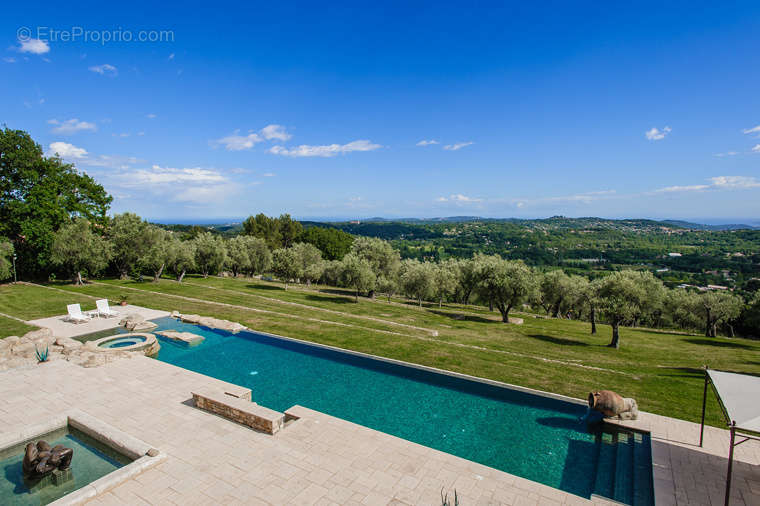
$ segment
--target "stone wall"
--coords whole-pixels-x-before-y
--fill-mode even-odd
[[[259,405],[243,398],[233,397],[222,392],[203,390],[192,393],[196,407],[219,415],[228,419],[266,433],[273,435],[283,428],[285,420],[284,414]]]

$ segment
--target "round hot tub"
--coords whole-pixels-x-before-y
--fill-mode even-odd
[[[131,333],[127,334],[118,334],[99,339],[91,342],[90,346],[100,351],[129,351],[142,352],[148,356],[153,356],[157,354],[160,346],[154,334],[148,333]]]

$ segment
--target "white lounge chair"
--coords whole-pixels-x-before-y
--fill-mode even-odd
[[[81,309],[80,304],[71,304],[67,305],[68,316],[67,316],[66,320],[76,323],[83,323],[89,321],[89,316],[82,313]]]
[[[96,300],[97,313],[101,316],[108,317],[118,316],[119,313],[116,311],[111,309],[108,303],[107,299]]]

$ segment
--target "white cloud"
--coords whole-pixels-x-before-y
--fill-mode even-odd
[[[753,152],[760,152],[760,144],[756,144],[751,150]]]
[[[55,126],[52,130],[53,133],[68,135],[83,131],[88,131],[95,132],[97,129],[96,124],[84,121],[81,121],[77,118],[73,118],[68,120],[62,121],[55,119],[48,120],[48,124],[55,125]]]
[[[679,185],[666,187],[655,190],[656,193],[667,193],[680,192],[699,191],[703,191],[709,189],[710,185],[702,185],[687,185],[681,186]]]
[[[732,156],[738,155],[738,152],[734,151],[729,151],[727,152],[721,153],[717,153],[713,156],[719,157],[723,157]]]
[[[483,199],[470,197],[460,194],[453,194],[447,197],[438,197],[435,201],[442,202],[465,203],[473,203],[482,202]]]
[[[116,67],[112,65],[108,64],[101,64],[103,65],[90,66],[89,69],[91,71],[103,75],[114,76],[118,75],[118,71]]]
[[[275,173],[269,172],[262,174],[262,177],[274,177],[275,175]]]
[[[448,150],[455,151],[460,149],[471,145],[475,143],[473,142],[459,142],[461,143],[457,143],[449,145],[445,145],[442,149]]]
[[[154,119],[158,116],[157,115],[153,113],[150,113],[146,115],[146,118],[150,119]]]
[[[429,140],[422,140],[417,143],[416,146],[423,146],[436,145],[440,143],[436,140],[433,139]]]
[[[16,61],[17,60],[13,57],[4,57],[3,60],[4,62],[9,63],[15,63]]]
[[[287,133],[284,126],[276,124],[270,124],[260,130],[260,132],[264,139],[269,140],[276,140],[285,141],[289,140],[293,136]]]
[[[256,144],[262,142],[263,140],[258,134],[252,132],[245,136],[238,135],[239,130],[236,130],[232,135],[212,141],[212,144],[217,146],[222,145],[229,151],[238,151],[252,148]]]
[[[56,154],[62,158],[75,159],[83,159],[87,157],[88,153],[85,149],[77,147],[69,143],[57,141],[59,142],[54,142],[49,145],[48,156],[56,155]]]
[[[39,39],[30,38],[25,40],[20,39],[18,40],[19,44],[18,51],[22,53],[29,53],[38,55],[47,53],[51,50],[47,42]]]
[[[195,183],[215,183],[226,182],[227,178],[217,171],[199,168],[185,168],[179,169],[154,165],[149,169],[139,169],[129,173],[132,184],[139,185],[145,184],[148,185],[158,184]]]
[[[707,179],[710,184],[704,184],[676,186],[671,186],[658,189],[653,193],[664,193],[685,192],[696,191],[719,190],[728,190],[745,189],[760,188],[760,181],[754,177],[744,176],[718,176]]]
[[[756,188],[760,187],[760,182],[755,177],[741,176],[721,176],[709,178],[712,183],[712,186],[719,189],[737,189]]]
[[[316,145],[301,145],[290,149],[279,146],[274,146],[269,149],[269,152],[274,154],[295,157],[330,157],[351,152],[361,152],[372,151],[381,148],[381,145],[373,143],[368,140],[357,140],[346,144]]]
[[[760,135],[760,125],[758,125],[756,126],[751,128],[745,129],[743,131],[744,134],[749,134],[758,133],[756,134]]]
[[[654,127],[649,130],[645,132],[645,136],[648,140],[652,141],[661,140],[665,138],[672,130],[669,126],[665,126],[662,130],[657,129],[659,128]]]
[[[171,53],[168,57],[168,60],[173,60],[175,57],[175,53]]]

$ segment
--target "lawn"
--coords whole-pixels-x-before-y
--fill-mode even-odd
[[[572,396],[584,399],[590,390],[611,389],[638,400],[640,409],[693,421],[699,421],[703,380],[702,366],[760,375],[760,342],[743,339],[714,338],[645,329],[621,329],[621,349],[607,349],[611,328],[599,324],[599,334],[591,336],[589,323],[541,318],[523,314],[524,325],[504,325],[496,313],[472,307],[427,305],[421,309],[402,299],[372,301],[363,297],[355,304],[351,292],[323,287],[291,287],[286,291],[278,284],[246,279],[188,277],[184,284],[162,279],[159,283],[109,280],[78,287],[58,283],[47,288],[26,285],[0,286],[0,312],[27,319],[64,313],[66,303],[81,302],[84,310],[95,304],[87,295],[117,300],[124,294],[130,303],[160,309],[203,314],[238,321],[254,329],[346,348]],[[716,402],[710,403],[708,417],[711,424],[721,425],[723,421]]]

